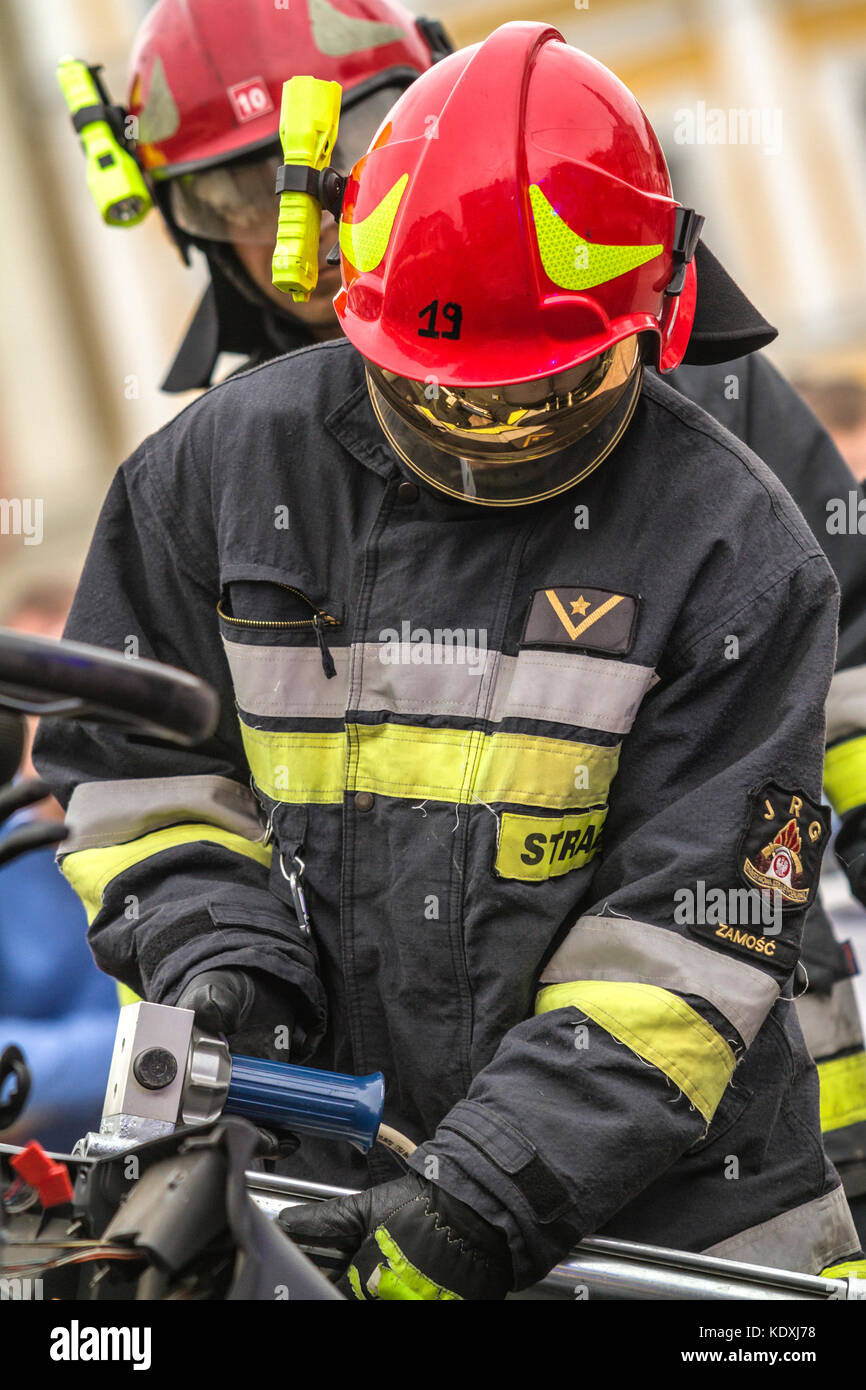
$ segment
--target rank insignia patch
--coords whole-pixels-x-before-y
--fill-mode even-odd
[[[599,651],[618,656],[626,655],[632,647],[639,599],[633,596],[595,588],[557,586],[534,591],[521,643],[521,647],[564,647]]]
[[[747,886],[778,895],[782,911],[804,911],[815,899],[821,863],[830,828],[830,809],[810,801],[802,792],[785,790],[772,781],[750,794],[749,813],[738,847],[738,873]]]

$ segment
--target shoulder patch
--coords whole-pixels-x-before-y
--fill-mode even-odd
[[[638,597],[604,589],[556,585],[534,591],[521,642],[521,647],[564,647],[579,650],[595,650],[618,656],[627,655],[633,643],[639,601]]]
[[[805,911],[814,901],[817,891],[821,862],[830,831],[830,809],[812,801],[801,791],[788,790],[771,781],[750,792],[748,813],[737,851],[737,869],[743,884],[769,894],[777,894],[782,911]]]

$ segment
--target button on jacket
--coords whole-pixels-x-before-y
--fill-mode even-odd
[[[579,487],[543,504],[496,511],[401,487],[406,478],[372,417],[359,355],[343,340],[300,351],[217,386],[141,447],[116,476],[99,522],[69,625],[69,635],[181,665],[213,683],[223,698],[217,734],[198,750],[168,750],[96,725],[46,726],[36,752],[41,770],[71,809],[62,867],[89,907],[91,944],[99,964],[147,998],[173,1003],[196,973],[219,964],[264,969],[284,981],[295,1014],[294,1059],[345,1072],[384,1071],[387,1121],[421,1144],[411,1163],[507,1232],[519,1286],[543,1274],[579,1236],[596,1231],[816,1272],[858,1248],[844,1196],[820,1143],[817,1078],[791,1004],[803,911],[786,911],[770,952],[748,928],[722,940],[710,926],[683,921],[682,902],[743,887],[741,847],[767,784],[819,806],[825,702],[834,659],[838,591],[825,557],[777,479],[742,445],[664,383],[647,377],[634,419],[618,449]],[[360,1185],[395,1174],[391,1156],[309,1142],[291,1164],[324,1181]],[[297,924],[285,870],[300,852],[312,935]]]

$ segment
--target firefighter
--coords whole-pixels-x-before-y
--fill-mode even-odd
[[[211,280],[163,385],[166,391],[179,392],[209,385],[220,353],[240,353],[252,363],[340,333],[330,304],[340,282],[338,268],[325,262],[337,236],[334,220],[326,213],[322,220],[319,286],[307,304],[294,304],[272,286],[270,270],[277,225],[275,174],[282,160],[278,132],[282,84],[295,73],[340,83],[343,93],[339,142],[332,161],[339,167],[352,168],[402,89],[452,48],[439,22],[416,17],[394,0],[292,0],[291,7],[268,0],[158,0],[146,17],[134,44],[124,128],[138,133],[131,145],[172,237],[187,262],[194,247],[206,257]]]
[[[191,245],[206,254],[212,279],[164,387],[176,391],[209,385],[221,351],[241,352],[250,366],[286,351],[339,335],[332,304],[340,273],[325,260],[337,237],[334,219],[323,213],[319,284],[307,304],[296,304],[271,285],[271,260],[276,228],[275,171],[281,160],[278,133],[281,79],[296,71],[340,81],[345,91],[335,166],[348,170],[361,155],[400,90],[451,47],[440,27],[391,8],[338,10],[326,0],[277,12],[269,0],[247,0],[229,8],[201,0],[192,9],[164,0],[149,14],[132,54],[129,114],[139,119],[138,155],[174,238],[187,255]],[[746,443],[780,476],[828,554],[842,589],[840,671],[831,690],[827,795],[845,820],[840,845],[855,895],[866,901],[862,843],[866,836],[866,553],[856,537],[828,535],[826,501],[857,487],[825,432],[818,430],[797,395],[759,351],[776,332],[732,283],[708,248],[700,242],[696,252],[698,302],[685,362],[671,381]],[[799,1006],[807,1040],[819,1066],[826,1142],[853,1199],[866,1193],[866,1050],[851,975],[858,969],[850,943],[840,943],[819,900],[808,917],[804,953],[810,989]],[[360,44],[378,36],[371,23],[385,24],[389,43],[361,51]],[[263,74],[259,98],[248,74]],[[718,327],[718,302],[726,304],[724,327]]]
[[[209,745],[180,753],[146,745],[105,727],[44,726],[37,762],[70,811],[62,868],[87,905],[96,960],[145,998],[190,1006],[237,1047],[247,1031],[299,1061],[339,1071],[385,1071],[387,1121],[418,1145],[405,1174],[383,1149],[368,1156],[305,1139],[294,1171],[365,1191],[282,1219],[290,1234],[343,1250],[346,1289],[358,1298],[497,1298],[542,1276],[583,1234],[603,1232],[814,1273],[858,1255],[858,1241],[838,1176],[821,1148],[817,1078],[790,1001],[804,985],[797,958],[829,824],[820,800],[825,701],[836,647],[837,587],[827,560],[779,482],[755,456],[643,365],[670,371],[682,359],[695,309],[691,263],[702,220],[674,202],[662,152],[639,106],[614,76],[542,24],[514,23],[430,69],[402,95],[374,149],[348,181],[340,226],[343,283],[335,304],[346,339],[321,343],[221,384],[139,448],[118,474],[99,520],[68,633],[186,666],[222,691],[223,720]]]
[[[271,259],[276,229],[275,171],[281,161],[278,128],[281,81],[295,71],[341,82],[344,96],[335,166],[349,169],[361,155],[401,89],[452,48],[440,26],[377,0],[374,11],[351,0],[347,9],[319,0],[278,11],[269,0],[247,0],[227,8],[206,0],[182,7],[177,0],[161,0],[150,13],[133,48],[128,113],[138,121],[137,156],[174,239],[186,257],[194,246],[207,257],[212,279],[164,385],[169,392],[210,385],[221,352],[243,353],[249,366],[340,332],[331,302],[340,274],[326,262],[337,236],[334,219],[323,213],[318,286],[306,304],[294,303],[271,285]],[[828,535],[826,501],[857,487],[825,432],[817,428],[797,395],[759,351],[776,333],[731,281],[705,244],[696,250],[698,305],[684,364],[671,381],[750,446],[783,480],[828,554],[842,589],[840,671],[831,690],[827,792],[836,810],[846,818],[839,845],[855,896],[866,902],[863,844],[866,839],[866,555],[856,536]],[[808,1043],[819,1065],[826,1142],[852,1198],[866,1195],[866,1058],[861,1021],[851,978],[858,968],[850,943],[840,943],[819,901],[807,924],[804,954],[809,980],[808,998],[799,1005]],[[718,303],[727,306],[722,329],[718,323]]]
[[[377,0],[374,7],[314,0],[278,10],[269,0],[244,0],[227,8],[210,0],[160,0],[147,17],[133,51],[128,109],[139,130],[133,149],[174,240],[187,260],[192,246],[205,254],[212,279],[163,386],[172,393],[210,385],[221,352],[243,353],[249,366],[340,333],[331,303],[340,275],[326,261],[337,236],[333,217],[323,213],[318,286],[306,304],[293,303],[270,283],[270,266],[276,228],[275,173],[279,163],[278,120],[282,79],[296,71],[339,81],[345,91],[335,166],[349,169],[361,154],[401,89],[452,48],[440,24],[414,18],[388,0]],[[759,351],[776,333],[732,282],[702,241],[696,249],[698,304],[684,363],[671,381],[751,447],[781,477],[827,552],[842,588],[840,671],[831,690],[827,793],[846,821],[838,845],[856,897],[866,902],[866,555],[856,536],[828,534],[826,504],[856,487],[826,433],[818,429],[797,395]],[[819,1064],[826,1142],[852,1198],[866,1195],[866,1051],[851,975],[858,969],[850,943],[840,943],[819,901],[807,923],[804,954],[809,980],[808,995],[799,1005],[808,1043]],[[719,328],[718,303],[725,304],[724,324]]]

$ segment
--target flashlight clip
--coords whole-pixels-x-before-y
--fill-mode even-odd
[[[277,169],[275,188],[275,194],[280,195],[284,192],[298,192],[307,194],[316,200],[322,208],[330,212],[337,221],[340,217],[348,179],[331,166],[320,170],[306,165],[284,164]]]
[[[103,64],[86,65],[100,101],[78,109],[69,116],[76,134],[80,136],[83,130],[95,121],[102,120],[108,124],[119,143],[131,151],[134,145],[126,138],[125,125],[128,113],[125,107],[111,101],[108,91],[101,77],[103,70]]]

